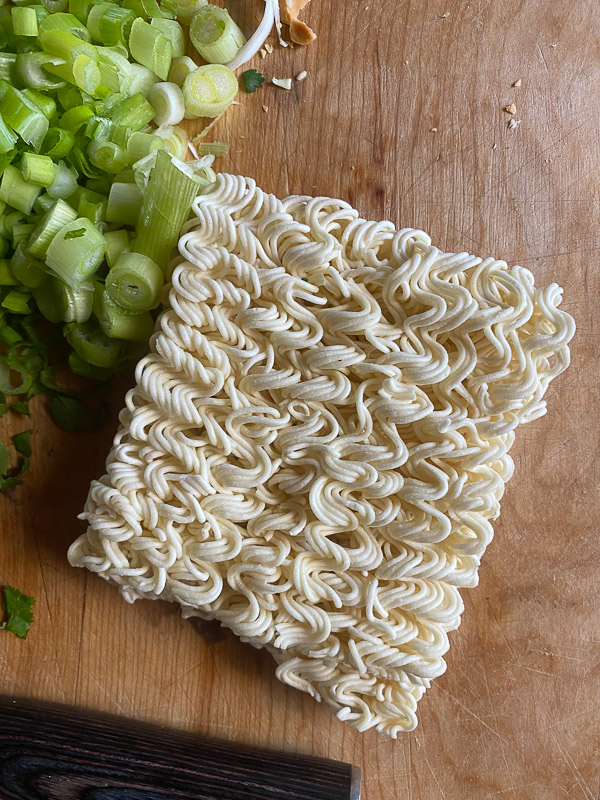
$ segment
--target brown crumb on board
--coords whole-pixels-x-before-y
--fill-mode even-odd
[[[513,88],[518,88],[522,85],[522,81],[521,79],[517,79],[512,85]]]
[[[516,113],[517,109],[515,103],[510,103],[509,105],[505,106],[503,110],[507,113],[513,115]]]
[[[518,125],[519,125],[521,121],[514,118],[512,118],[509,122],[508,124],[508,128],[512,130],[516,129]]]
[[[267,105],[262,105],[262,108],[265,113],[267,113],[269,109]]]
[[[305,45],[316,39],[316,35],[313,30],[297,18],[300,12],[311,0],[279,0],[281,20],[290,27],[290,37],[292,41],[300,45]]]
[[[448,10],[441,15],[441,18],[446,18],[450,17],[451,12]]]

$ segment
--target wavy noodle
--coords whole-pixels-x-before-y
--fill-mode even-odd
[[[340,718],[361,731],[373,727],[392,736],[415,727],[417,703],[432,679],[444,672],[449,631],[458,627],[463,606],[458,588],[476,586],[479,561],[493,534],[491,524],[514,465],[508,454],[517,426],[545,413],[544,394],[550,381],[568,366],[572,318],[558,309],[562,291],[555,284],[536,290],[530,271],[494,260],[440,252],[423,232],[363,220],[347,203],[327,198],[291,197],[282,201],[261,191],[251,179],[219,174],[216,183],[193,203],[195,217],[186,225],[179,244],[180,257],[172,266],[170,308],[161,315],[149,355],[138,364],[135,387],[128,394],[104,477],[92,484],[84,511],[89,530],[70,547],[69,560],[119,584],[126,599],[159,597],[181,603],[185,613],[217,618],[245,640],[268,648],[276,660],[278,678],[330,704]]]

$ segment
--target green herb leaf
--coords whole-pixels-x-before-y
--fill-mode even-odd
[[[265,80],[265,76],[256,70],[254,69],[249,69],[244,71],[241,76],[244,88],[247,93],[253,93],[262,86]]]
[[[12,409],[17,413],[24,415],[31,416],[27,400],[16,399],[12,405]],[[1,417],[1,410],[0,415]]]
[[[5,474],[9,468],[10,464],[10,454],[8,446],[4,442],[0,440],[0,474]]]
[[[50,398],[50,407],[56,423],[65,430],[72,432],[86,431],[91,432],[100,429],[108,417],[108,404],[104,401],[96,411],[88,408],[75,398],[64,396],[58,396]]]
[[[12,441],[16,451],[27,459],[31,457],[32,452],[30,438],[31,430],[27,430],[12,436]]]
[[[33,619],[33,606],[35,602],[33,598],[22,593],[18,590],[8,585],[4,587],[4,609],[8,619],[0,626],[0,629],[4,629],[14,634],[20,638],[25,639]]]

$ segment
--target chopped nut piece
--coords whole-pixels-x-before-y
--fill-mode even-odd
[[[520,124],[520,120],[515,120],[517,119],[513,118],[509,121],[508,125],[508,129],[515,129]]]
[[[497,143],[494,143],[492,147],[492,150],[496,150],[497,148]]]
[[[265,48],[261,48],[259,51],[260,55],[263,59],[266,58],[267,54],[267,50]]]
[[[447,18],[449,17],[451,12],[448,10],[441,15],[441,18]]]
[[[513,88],[517,88],[521,86],[522,85],[522,81],[521,79],[517,79],[512,85]]]
[[[282,79],[276,78],[272,78],[272,83],[277,86],[283,89],[287,90],[291,90],[292,82],[291,78]]]
[[[297,74],[295,79],[299,82],[304,80],[307,78],[308,74],[306,70],[304,70]]]
[[[268,112],[269,109],[267,105],[262,105],[262,108],[265,113]]]
[[[269,43],[266,43],[264,48],[267,52],[268,54],[272,54],[273,52],[273,45]]]
[[[434,133],[438,131],[438,128],[436,127],[432,127],[431,129],[430,127],[430,132],[434,132]]]
[[[503,110],[507,113],[513,115],[516,113],[517,109],[515,104],[513,103],[508,104]]]

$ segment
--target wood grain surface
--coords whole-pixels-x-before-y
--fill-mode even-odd
[[[287,77],[306,69],[309,77],[287,92],[270,85],[240,101],[214,129],[215,138],[232,142],[231,154],[218,162],[221,170],[252,175],[267,191],[340,196],[353,202],[364,215],[426,229],[443,250],[466,249],[530,267],[540,283],[555,280],[565,287],[565,305],[578,324],[570,370],[551,385],[548,415],[518,431],[515,448],[516,476],[508,486],[494,540],[484,558],[478,589],[466,590],[463,627],[452,635],[447,670],[420,703],[420,727],[395,741],[350,730],[310,697],[276,682],[271,656],[246,646],[218,626],[182,621],[175,606],[144,601],[128,607],[113,588],[94,576],[69,567],[64,553],[84,526],[77,519],[91,479],[101,474],[125,386],[115,388],[113,418],[100,435],[68,434],[53,428],[40,401],[34,409],[34,461],[26,483],[10,497],[0,497],[0,579],[36,596],[36,621],[26,642],[0,634],[0,691],[67,702],[157,721],[219,737],[355,762],[364,769],[364,800],[597,800],[600,796],[600,611],[598,361],[600,278],[600,9],[596,0],[313,0],[305,16],[320,38],[306,49],[280,50],[254,65],[270,76]],[[247,26],[260,14],[260,1],[236,0],[231,8]],[[516,103],[518,126],[510,130],[505,105]]]

